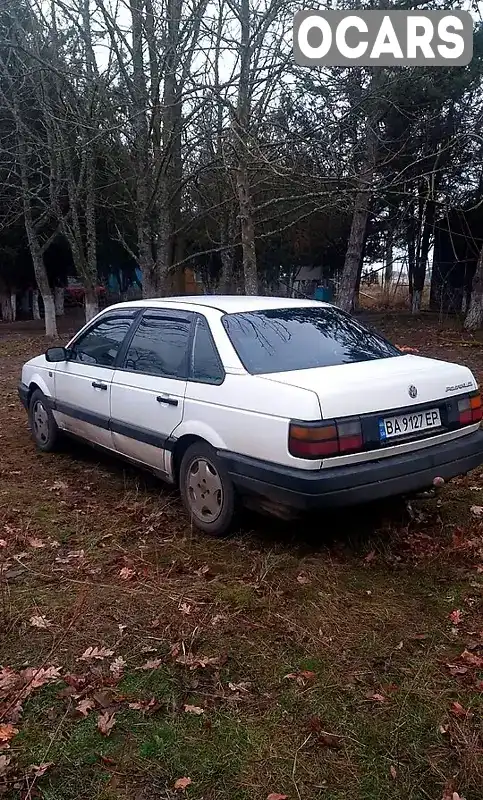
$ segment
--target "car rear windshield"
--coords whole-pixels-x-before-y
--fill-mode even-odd
[[[252,374],[264,374],[352,363],[394,357],[402,354],[399,350],[376,333],[366,328],[349,315],[335,308],[308,306],[243,313],[227,314],[221,319],[226,331],[244,367]]]

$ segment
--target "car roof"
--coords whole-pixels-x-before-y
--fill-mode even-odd
[[[157,298],[153,298],[116,304],[116,307],[135,307],[164,308],[172,304],[177,304],[208,307],[226,313],[234,313],[249,312],[272,309],[298,308],[311,306],[315,307],[328,306],[329,304],[314,300],[279,297],[231,295],[196,295],[194,296],[176,296]]]

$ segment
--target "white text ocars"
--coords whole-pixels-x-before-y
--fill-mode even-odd
[[[41,450],[52,451],[62,434],[73,435],[151,469],[166,481],[179,484],[182,500],[195,526],[219,535],[231,526],[239,502],[247,502],[276,513],[357,503],[430,487],[435,477],[451,478],[483,463],[482,405],[475,378],[467,367],[404,353],[348,315],[325,303],[272,297],[198,296],[147,300],[117,304],[102,311],[63,348],[53,348],[23,365],[19,394],[29,414],[33,438]]]

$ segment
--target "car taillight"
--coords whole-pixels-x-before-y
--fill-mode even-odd
[[[313,459],[359,451],[363,448],[363,440],[360,420],[341,421],[333,420],[325,422],[315,423],[291,422],[289,429],[289,451],[292,455],[300,458]]]
[[[478,393],[474,393],[470,395],[462,398],[458,402],[459,424],[464,425],[482,421],[483,412],[481,395]]]

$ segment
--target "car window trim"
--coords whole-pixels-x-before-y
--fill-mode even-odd
[[[122,361],[115,367],[116,371],[125,372],[134,375],[142,375],[149,377],[187,382],[189,371],[189,356],[192,348],[193,338],[195,312],[176,309],[143,308],[137,318],[132,333],[129,337],[129,343],[124,349]],[[183,372],[183,376],[167,375],[163,375],[133,370],[126,367],[127,353],[141,322],[146,317],[152,317],[175,319],[182,317],[186,318],[190,324],[186,352],[184,357]]]
[[[124,318],[129,319],[131,312],[135,312],[132,317],[130,326],[123,339],[117,352],[116,357],[112,366],[97,364],[83,365],[95,368],[115,370],[118,359],[125,342],[142,311],[142,308],[129,308],[121,312],[118,310],[110,312],[108,311],[95,319],[90,325],[79,332],[70,343],[68,350],[73,350],[76,344],[91,332],[98,325],[106,321],[117,317],[120,319]],[[83,363],[69,358],[67,362],[72,364]]]
[[[220,386],[224,383],[226,376],[226,372],[222,361],[208,320],[206,316],[198,312],[195,312],[196,319],[193,328],[190,350],[188,382],[193,383],[197,383]],[[204,321],[207,325],[208,331],[222,375],[221,380],[205,380],[194,377],[194,362],[196,335],[196,327],[200,321]]]

